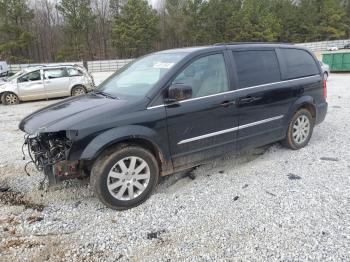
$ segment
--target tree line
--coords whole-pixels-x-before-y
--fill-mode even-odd
[[[153,51],[179,47],[202,45],[226,42],[250,41],[306,42],[350,38],[350,0],[191,0],[163,0],[153,1],[153,6],[146,0],[0,0],[0,59],[13,63],[114,59],[119,58],[133,58]]]

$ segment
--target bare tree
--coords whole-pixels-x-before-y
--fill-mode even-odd
[[[63,36],[61,31],[59,27],[61,22],[57,11],[55,7],[55,3],[50,0],[39,0],[32,3],[35,14],[32,26],[32,30],[36,33],[37,37],[37,41],[35,45],[36,54],[35,55],[37,61],[47,62],[54,61],[57,50],[62,43]]]
[[[95,42],[95,46],[97,50],[97,57],[100,59],[108,59],[108,45],[109,37],[111,30],[112,13],[110,7],[110,0],[92,0],[92,8],[93,12],[96,16],[96,23],[97,23],[96,27]]]

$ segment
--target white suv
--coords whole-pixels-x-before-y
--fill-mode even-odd
[[[7,105],[17,104],[21,101],[25,101],[41,99],[45,99],[57,97],[72,96],[80,95],[86,93],[94,88],[94,82],[92,77],[85,68],[77,65],[61,65],[59,66],[39,66],[26,68],[18,72],[14,75],[6,79],[6,82],[0,84],[0,95],[2,104]]]

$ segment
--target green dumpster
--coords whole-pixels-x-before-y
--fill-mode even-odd
[[[339,52],[335,52],[323,53],[322,56],[322,61],[330,66],[331,73],[332,72],[350,72],[350,52],[348,51],[341,51]]]

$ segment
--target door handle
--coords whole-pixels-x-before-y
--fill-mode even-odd
[[[233,101],[225,101],[220,104],[220,106],[224,107],[228,107],[228,106],[236,104],[235,103],[234,99]]]
[[[249,96],[244,98],[239,99],[239,104],[246,104],[254,102],[261,99],[261,97],[253,97]]]

